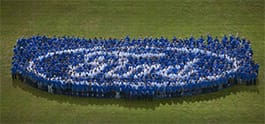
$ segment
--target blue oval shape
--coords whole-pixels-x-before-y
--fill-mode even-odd
[[[253,82],[257,77],[258,69],[258,65],[253,62],[252,57],[252,51],[248,42],[244,39],[230,37],[229,41],[225,36],[220,42],[218,39],[213,40],[209,35],[206,42],[202,37],[196,40],[192,37],[189,39],[174,39],[170,42],[169,40],[163,38],[157,39],[148,38],[135,40],[131,40],[127,37],[121,40],[111,39],[107,40],[103,39],[83,39],[66,37],[60,38],[48,38],[44,36],[35,36],[28,39],[22,39],[18,40],[15,50],[12,72],[14,74],[18,73],[36,83],[39,88],[48,88],[48,92],[53,92],[67,94],[85,96],[110,97],[119,97],[121,92],[123,97],[167,97],[198,94],[208,90],[215,91],[224,87],[227,87],[236,82],[230,82],[229,80],[239,81],[243,80],[249,82]]]

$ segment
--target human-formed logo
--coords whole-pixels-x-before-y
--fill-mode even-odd
[[[85,96],[117,97],[121,94],[122,97],[165,97],[189,95],[203,93],[213,92],[233,85],[238,83],[255,84],[258,74],[258,64],[254,62],[252,57],[253,52],[250,46],[250,42],[245,39],[241,39],[238,37],[229,36],[229,40],[225,35],[221,41],[217,38],[213,39],[211,36],[207,36],[207,41],[202,38],[196,39],[192,38],[180,39],[173,38],[172,41],[162,37],[160,39],[156,38],[132,39],[128,37],[119,40],[110,38],[111,39],[82,39],[73,37],[49,38],[45,36],[34,36],[27,39],[22,38],[18,40],[14,52],[11,71],[14,80],[17,74],[37,87],[52,93],[55,88],[55,93],[61,94]]]

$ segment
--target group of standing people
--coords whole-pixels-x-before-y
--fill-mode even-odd
[[[250,42],[244,38],[236,37],[232,35],[228,37],[225,35],[222,39],[214,38],[209,35],[205,38],[201,37],[197,39],[193,37],[183,39],[179,39],[175,37],[171,40],[163,37],[158,38],[146,37],[147,38],[132,39],[128,36],[123,39],[115,39],[111,38],[107,39],[99,38],[88,39],[72,37],[54,37],[50,38],[45,36],[33,36],[29,38],[24,38],[18,39],[16,46],[14,48],[14,53],[11,71],[13,79],[20,79],[40,89],[46,90],[51,93],[82,96],[101,97],[118,97],[137,98],[141,97],[154,98],[159,98],[192,95],[217,91],[235,84],[248,84],[246,85],[256,84],[259,66],[254,61],[252,57],[253,53]]]

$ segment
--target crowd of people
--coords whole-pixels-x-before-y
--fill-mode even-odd
[[[72,37],[58,37],[36,36],[18,39],[14,49],[14,53],[11,71],[13,79],[19,79],[33,86],[51,93],[82,96],[101,97],[151,98],[161,98],[193,95],[217,91],[235,84],[245,84],[249,85],[256,84],[259,66],[253,60],[253,53],[250,42],[246,39],[231,35],[222,37],[222,39],[214,38],[209,35],[205,39],[202,36],[197,39],[193,37],[181,39],[175,37],[171,40],[163,37],[158,38],[146,37],[147,38],[132,39],[128,36],[123,39],[107,38],[109,39],[99,38],[88,39]]]

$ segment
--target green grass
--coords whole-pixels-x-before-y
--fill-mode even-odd
[[[31,1],[23,1],[1,0],[0,50],[0,115],[0,123],[96,123],[206,123],[264,123],[264,90],[265,78],[264,71],[265,67],[264,24],[264,0],[225,0],[221,1],[217,0],[169,0],[163,1],[158,0],[154,1],[150,0],[135,0],[125,1],[121,0],[113,1],[108,0],[94,1],[77,0],[73,1],[53,0],[46,1],[42,0],[37,2]],[[258,85],[254,86],[248,86],[240,85],[214,93],[190,97],[150,101],[140,100],[80,98],[49,94],[29,86],[18,81],[12,81],[10,75],[11,58],[13,54],[12,49],[19,37],[28,37],[35,34],[53,36],[61,36],[66,35],[90,38],[97,37],[112,37],[121,38],[127,35],[137,38],[141,36],[149,36],[158,37],[162,35],[170,38],[175,35],[183,38],[192,35],[197,37],[201,35],[206,35],[208,32],[214,36],[221,36],[224,34],[234,34],[238,33],[251,41],[254,52],[254,58],[256,62],[260,64],[260,69]]]

